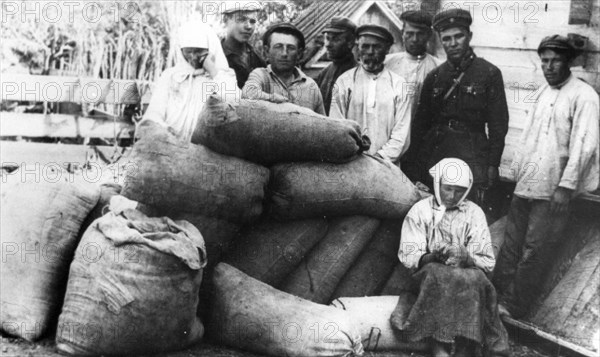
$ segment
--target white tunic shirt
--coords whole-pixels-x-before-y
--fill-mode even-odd
[[[339,77],[333,89],[330,117],[338,119],[346,118],[358,122],[367,136],[371,139],[371,146],[368,153],[373,154],[377,153],[395,163],[407,149],[410,143],[410,134],[411,114],[406,81],[401,77],[385,68],[376,75],[365,71],[361,66],[346,72]]]
[[[436,211],[440,209],[435,197],[431,196],[416,203],[411,209],[405,218],[402,228],[400,247],[398,254],[399,259],[403,265],[412,270],[416,270],[422,256],[427,253],[432,253],[447,245],[461,245],[465,247],[475,266],[487,273],[491,272],[496,264],[490,234],[485,215],[481,208],[472,202],[465,200],[455,208],[446,210],[438,223],[434,218]]]
[[[180,138],[185,141],[190,141],[200,114],[209,95],[218,95],[224,100],[234,101],[240,99],[241,93],[238,89],[234,70],[228,68],[220,70],[215,78],[211,78],[203,69],[194,70],[187,62],[181,62],[174,67],[165,70],[154,86],[150,103],[144,115],[144,120],[151,120],[171,127]]]
[[[599,135],[600,127],[598,95],[591,86],[571,75],[564,83],[556,87],[545,85],[541,90],[533,108],[530,112],[514,156],[511,170],[517,183],[514,194],[524,198],[549,200],[558,186],[574,190],[576,194],[597,189],[599,184],[599,156]]]
[[[400,52],[387,55],[384,64],[386,68],[404,78],[408,84],[409,96],[411,103],[413,115],[416,109],[418,102],[422,85],[428,73],[438,66],[442,64],[443,62],[437,58],[427,53],[421,56],[414,56],[406,52]]]

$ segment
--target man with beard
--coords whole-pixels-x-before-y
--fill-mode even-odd
[[[384,67],[385,57],[394,41],[392,34],[384,27],[372,24],[361,25],[357,30],[357,42],[360,66],[346,72],[339,77],[333,89],[332,102],[330,114],[331,118],[346,118],[358,122],[371,140],[371,146],[368,153],[393,163],[397,163],[402,154],[407,150],[409,144],[410,126],[410,106],[405,80],[401,77]]]
[[[266,67],[266,63],[256,51],[248,42],[255,30],[258,19],[258,15],[261,8],[259,2],[251,2],[240,6],[240,2],[224,2],[223,21],[225,23],[227,34],[221,43],[226,57],[230,67],[234,70],[236,75],[238,86],[241,90],[248,78],[250,72],[256,68],[262,67]]]
[[[315,81],[304,74],[296,65],[302,56],[305,46],[305,38],[301,31],[291,24],[287,23],[281,23],[269,27],[263,36],[263,43],[264,51],[268,54],[269,64],[266,68],[258,68],[251,72],[242,92],[242,98],[271,101],[275,103],[290,102],[310,109],[319,114],[325,114],[321,93]]]
[[[451,9],[436,14],[433,20],[433,27],[438,33],[447,56],[447,61],[429,73],[424,82],[415,115],[412,128],[411,152],[416,151],[416,160],[409,159],[417,164],[416,170],[407,172],[410,179],[422,181],[430,187],[432,183],[426,170],[445,157],[456,157],[468,163],[473,173],[474,183],[470,198],[481,206],[482,200],[477,198],[486,189],[492,186],[498,180],[498,169],[504,147],[504,141],[508,128],[508,111],[502,75],[498,68],[485,60],[476,56],[470,46],[470,42],[473,35],[469,28],[472,22],[470,12],[460,9]]]
[[[519,318],[527,314],[531,305],[536,299],[541,287],[541,283],[561,239],[569,238],[564,236],[564,229],[568,220],[572,200],[583,192],[595,190],[598,186],[600,166],[599,133],[600,127],[598,95],[590,85],[572,75],[570,67],[580,52],[567,37],[555,35],[543,39],[538,48],[542,68],[547,84],[541,88],[527,119],[511,165],[516,185],[509,212],[504,241],[494,274],[494,283],[500,294],[501,312]]]
[[[323,31],[325,38],[325,45],[328,57],[332,62],[324,69],[319,74],[316,81],[320,88],[323,97],[326,114],[329,116],[333,86],[340,75],[352,68],[356,67],[357,63],[354,57],[352,50],[355,44],[355,36],[356,26],[350,19],[343,17],[333,17],[328,25]]]
[[[413,116],[416,108],[422,84],[427,74],[443,62],[439,59],[427,53],[427,45],[432,36],[432,16],[422,10],[403,12],[399,17],[403,21],[402,38],[406,52],[403,52],[391,54],[386,57],[385,66],[390,70],[403,77],[408,83],[411,96],[410,96]]]

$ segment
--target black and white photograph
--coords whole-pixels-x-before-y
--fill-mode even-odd
[[[118,356],[196,357],[600,357],[600,0],[256,0],[0,0],[0,357]]]

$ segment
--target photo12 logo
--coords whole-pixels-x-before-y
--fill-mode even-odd
[[[453,9],[462,9],[468,11],[476,22],[482,20],[488,23],[507,23],[511,22],[516,23],[540,23],[539,15],[542,9],[546,8],[546,3],[539,1],[462,1],[460,2],[444,2],[441,6],[439,10],[443,11]]]
[[[82,20],[86,22],[97,23],[101,20],[119,22],[122,18],[129,22],[138,22],[142,15],[139,5],[134,2],[101,1],[3,1],[0,8],[1,14],[2,24],[6,24],[13,20],[19,21],[24,23],[32,21],[38,23],[42,22],[51,23],[67,22],[72,24]]]

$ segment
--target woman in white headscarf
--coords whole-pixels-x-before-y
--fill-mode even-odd
[[[218,95],[224,100],[236,100],[240,98],[240,93],[237,87],[235,73],[229,66],[217,36],[210,26],[199,21],[194,21],[183,24],[175,37],[177,42],[176,65],[165,70],[154,86],[150,103],[144,115],[144,121],[149,120],[169,126],[181,138],[186,141],[190,141],[200,113],[209,95]]]
[[[435,195],[424,199],[413,206],[404,220],[398,256],[402,264],[412,271],[417,297],[414,305],[399,304],[391,319],[392,325],[411,341],[430,341],[434,356],[450,356],[452,344],[455,344],[455,356],[473,355],[477,347],[482,348],[485,356],[505,356],[509,354],[507,334],[499,318],[495,289],[486,275],[492,272],[495,262],[490,235],[485,215],[479,206],[466,199],[473,182],[473,175],[468,165],[460,159],[448,158],[442,160],[429,171],[433,177]]]

